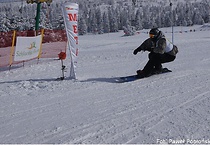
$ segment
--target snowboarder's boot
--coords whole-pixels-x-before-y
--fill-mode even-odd
[[[137,78],[144,78],[145,76],[144,72],[141,70],[137,70]]]
[[[153,75],[154,74],[161,74],[162,72],[162,68],[160,69],[153,69],[151,74]]]

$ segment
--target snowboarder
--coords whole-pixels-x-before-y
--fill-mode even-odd
[[[148,51],[150,52],[148,56],[149,58],[149,60],[143,69],[144,70],[137,70],[137,75],[140,79],[141,78],[147,77],[153,74],[158,74],[162,72],[162,63],[166,63],[169,62],[174,61],[178,52],[178,48],[167,40],[164,35],[162,31],[161,31],[157,28],[152,28],[149,33],[149,37],[151,38],[146,39],[138,48],[133,51],[133,53],[135,56],[138,52],[143,51]]]

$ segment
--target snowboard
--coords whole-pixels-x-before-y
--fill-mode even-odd
[[[123,77],[116,78],[116,80],[115,81],[119,83],[131,82],[137,80],[142,79],[144,78],[140,78],[136,75],[132,75]],[[164,74],[164,73],[173,72],[167,68],[163,68],[161,73],[157,74],[153,74],[148,77],[155,75]]]

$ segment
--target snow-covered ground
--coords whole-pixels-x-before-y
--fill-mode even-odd
[[[79,37],[80,50],[77,67],[77,80],[54,81],[55,78],[61,76],[60,66],[60,61],[51,59],[42,59],[39,64],[33,63],[26,63],[24,68],[15,65],[11,71],[5,70],[1,70],[0,75],[0,143],[34,143],[77,143],[81,144],[86,143],[91,143],[95,144],[104,143],[111,143],[115,144],[124,143],[169,143],[173,141],[185,141],[188,143],[192,143],[196,141],[210,142],[210,35],[210,31],[207,24],[205,31],[201,31],[189,32],[190,29],[200,30],[201,26],[186,28],[176,27],[175,31],[185,30],[189,33],[175,33],[175,44],[179,47],[179,52],[175,61],[164,65],[173,71],[172,73],[157,75],[137,81],[126,83],[115,83],[114,78],[120,76],[124,76],[134,74],[137,69],[143,68],[148,59],[147,57],[148,53],[139,53],[136,57],[132,54],[134,49],[138,47],[149,35],[144,33],[128,37],[122,37],[123,32],[98,35],[88,35]],[[64,63],[68,68],[66,74],[68,77],[69,71],[69,58]],[[162,32],[169,32],[172,28],[164,28]],[[171,38],[171,33],[165,33],[169,40]]]

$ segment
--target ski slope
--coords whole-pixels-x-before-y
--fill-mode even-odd
[[[135,56],[132,54],[134,49],[138,47],[148,36],[145,29],[142,33],[128,37],[123,37],[123,32],[98,35],[87,35],[79,37],[79,43],[80,49],[77,67],[77,80],[73,80],[55,81],[56,78],[61,76],[61,65],[60,61],[51,59],[41,59],[39,63],[33,62],[29,62],[25,63],[25,67],[15,66],[10,71],[1,69],[0,74],[0,144],[25,144],[29,143],[38,144],[40,143],[45,144],[105,144],[119,144],[136,143],[140,144],[151,143],[167,143],[183,141],[186,143],[205,142],[210,142],[210,31],[208,25],[204,28],[200,26],[188,27],[181,28],[176,26],[175,31],[177,32],[183,29],[189,33],[175,33],[174,43],[179,47],[179,52],[175,61],[162,65],[174,71],[170,73],[158,75],[128,83],[115,83],[114,78],[134,74],[137,69],[143,68],[148,59],[148,52],[140,53]],[[69,76],[69,58],[63,62],[67,67],[66,76]],[[170,32],[172,28],[162,28],[162,32]],[[165,33],[166,37],[171,40],[171,33]],[[188,32],[191,29],[195,29],[195,32]]]

